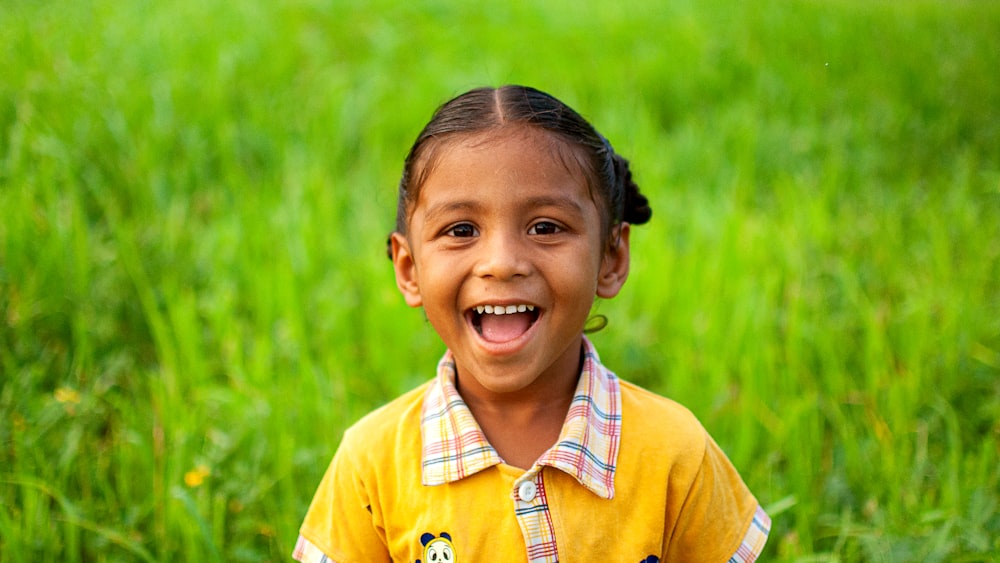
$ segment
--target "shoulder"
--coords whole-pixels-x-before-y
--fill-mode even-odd
[[[649,467],[656,467],[677,477],[684,475],[694,478],[707,453],[711,452],[712,440],[704,426],[689,409],[677,402],[631,383],[620,380],[622,404],[622,437],[621,454],[626,465],[636,463]]]
[[[768,519],[726,455],[691,411],[680,403],[619,379],[622,401],[622,436],[619,457],[620,478],[616,477],[616,488],[631,505],[638,506],[648,498],[662,499],[662,504],[654,504],[648,510],[665,514],[667,533],[664,537],[664,560],[725,560],[754,561],[768,535]]]
[[[694,414],[686,407],[673,400],[650,391],[630,382],[619,379],[619,386],[622,399],[623,423],[656,435],[669,435],[675,438],[686,436],[704,439],[706,431]]]
[[[420,412],[426,383],[373,410],[348,428],[315,494],[301,529],[302,542],[295,550],[302,560],[343,561],[389,561],[382,524],[385,517],[384,503],[399,496],[400,480],[420,473]]]
[[[375,453],[387,451],[402,443],[411,443],[415,440],[419,445],[421,411],[427,388],[432,381],[428,381],[365,415],[345,431],[340,449],[360,454],[364,452]]]

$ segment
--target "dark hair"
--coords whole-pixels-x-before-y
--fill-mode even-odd
[[[507,85],[499,88],[477,88],[460,95],[443,104],[420,133],[406,158],[399,186],[396,225],[396,230],[405,235],[409,216],[433,157],[433,149],[444,139],[456,134],[471,134],[510,126],[527,125],[552,133],[581,152],[582,164],[592,192],[605,204],[601,214],[605,222],[605,233],[610,233],[613,226],[622,221],[634,224],[645,224],[652,215],[649,203],[632,179],[628,161],[616,153],[608,141],[601,135],[578,113],[551,95],[526,86]]]

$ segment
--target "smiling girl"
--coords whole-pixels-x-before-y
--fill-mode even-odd
[[[687,408],[619,379],[603,365],[583,331],[595,297],[615,297],[628,277],[630,227],[650,220],[649,204],[632,180],[628,164],[579,114],[549,95],[525,86],[474,89],[442,105],[421,133],[406,160],[400,185],[396,228],[389,241],[397,284],[408,305],[420,308],[448,348],[432,380],[366,416],[347,431],[306,515],[294,556],[301,561],[369,562],[374,561],[561,562],[608,561],[755,561],[765,542],[771,523],[724,454]]]

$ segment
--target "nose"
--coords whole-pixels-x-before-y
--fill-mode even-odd
[[[478,249],[481,253],[477,260],[475,274],[480,277],[502,280],[512,279],[518,276],[525,276],[530,273],[531,265],[529,250],[520,236],[512,233],[494,232],[493,234],[484,236],[481,241]]]

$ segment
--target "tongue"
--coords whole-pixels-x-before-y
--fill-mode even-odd
[[[515,313],[502,315],[486,314],[482,315],[480,321],[480,325],[483,337],[488,341],[493,342],[506,342],[514,339],[521,335],[530,327],[531,319],[530,315],[526,313]]]

